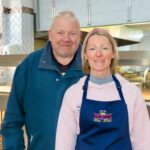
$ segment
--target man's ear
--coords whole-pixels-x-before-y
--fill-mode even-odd
[[[49,28],[48,33],[48,40],[51,41],[51,30]]]

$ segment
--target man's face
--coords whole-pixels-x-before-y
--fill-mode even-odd
[[[77,50],[78,47],[80,42],[81,34],[80,28],[78,24],[75,20],[71,19],[59,18],[56,21],[55,19],[54,25],[53,25],[51,30],[49,30],[49,41],[51,41],[53,52],[55,57],[58,58],[72,58]]]

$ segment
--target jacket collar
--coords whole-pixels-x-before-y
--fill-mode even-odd
[[[54,59],[51,54],[52,52],[51,42],[49,40],[46,44],[45,48],[44,46],[44,51],[43,51],[39,64],[39,68],[46,69],[56,70],[56,71],[60,72],[60,71],[57,64],[54,60]],[[69,70],[82,70],[81,67],[81,47],[80,45],[76,53],[74,61],[70,67]]]

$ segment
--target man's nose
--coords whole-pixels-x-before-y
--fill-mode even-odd
[[[64,35],[63,40],[68,41],[70,40],[70,37],[68,33],[67,33],[65,34]]]

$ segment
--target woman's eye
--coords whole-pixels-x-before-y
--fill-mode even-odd
[[[89,50],[95,50],[95,48],[89,48]]]
[[[102,50],[108,50],[110,48],[106,47],[103,47]]]

